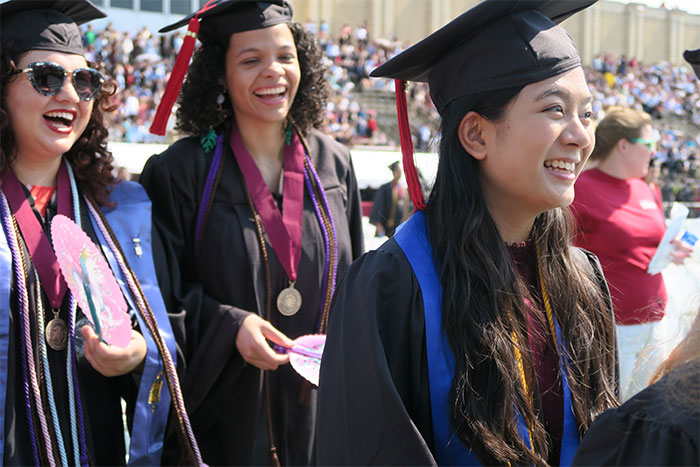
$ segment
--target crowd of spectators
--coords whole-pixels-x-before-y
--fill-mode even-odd
[[[608,106],[621,105],[643,109],[654,117],[658,140],[657,158],[661,167],[660,187],[666,201],[700,201],[698,157],[700,118],[700,88],[691,69],[686,66],[671,66],[667,63],[643,64],[634,59],[607,54],[596,57],[586,71],[594,101],[594,114],[600,119]],[[389,101],[394,92],[394,81],[386,79],[369,79],[370,71],[404,49],[408,44],[398,41],[372,37],[367,23],[354,28],[346,23],[336,35],[331,32],[327,23],[306,22],[306,28],[315,34],[325,55],[331,93],[326,112],[325,131],[341,142],[351,146],[360,144],[398,146],[394,122],[394,109],[380,108],[379,103]],[[86,57],[91,61],[99,63],[118,84],[120,91],[115,98],[117,110],[109,127],[111,140],[131,142],[165,142],[177,136],[171,130],[165,138],[151,135],[148,130],[183,38],[180,32],[167,35],[153,34],[145,27],[135,33],[119,32],[110,24],[102,31],[93,31],[89,24],[85,31]],[[439,117],[430,100],[427,85],[413,83],[408,88],[409,108],[415,146],[418,151],[430,151],[438,129]]]

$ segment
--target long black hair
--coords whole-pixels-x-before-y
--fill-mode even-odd
[[[510,102],[517,96],[521,87],[462,97],[448,105],[442,116],[439,169],[426,209],[429,234],[439,267],[440,281],[443,287],[442,325],[455,358],[455,370],[451,396],[451,421],[459,436],[485,465],[502,464],[547,464],[549,445],[547,433],[530,400],[535,395],[524,390],[515,353],[517,345],[529,381],[534,381],[528,340],[526,299],[530,294],[515,270],[508,248],[487,208],[479,174],[479,162],[462,148],[458,138],[458,127],[464,115],[472,110],[494,122],[502,119]],[[606,296],[592,272],[583,253],[574,251],[570,244],[568,209],[556,208],[540,214],[535,220],[530,239],[539,245],[542,276],[550,297],[553,313],[562,330],[567,361],[567,381],[571,389],[573,409],[581,432],[585,431],[599,413],[617,404],[613,322]],[[531,430],[533,450],[518,435],[516,411],[522,415]],[[583,256],[583,261],[574,259],[574,255]],[[543,329],[549,329],[541,317]]]

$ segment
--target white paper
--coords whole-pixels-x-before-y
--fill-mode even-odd
[[[670,262],[670,255],[675,248],[670,242],[680,234],[684,223],[687,218],[689,213],[689,209],[680,203],[674,203],[671,210],[670,217],[670,221],[666,231],[655,253],[650,262],[647,270],[648,274],[652,275],[660,273]]]

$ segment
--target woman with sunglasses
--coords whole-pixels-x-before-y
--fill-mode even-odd
[[[596,128],[596,143],[590,159],[595,167],[585,171],[576,182],[576,195],[572,208],[578,225],[574,243],[595,253],[599,258],[611,290],[615,315],[620,363],[621,396],[624,401],[646,386],[653,370],[667,355],[672,336],[664,319],[667,297],[662,273],[648,274],[647,269],[666,230],[663,207],[660,198],[645,181],[655,146],[651,117],[643,111],[621,107],[609,109]],[[684,242],[674,241],[670,260],[680,265],[692,251]],[[642,349],[655,349],[639,359]]]
[[[160,464],[165,425],[174,399],[177,429],[193,463],[198,461],[196,443],[186,435],[188,424],[173,362],[175,342],[155,276],[153,261],[150,228],[150,204],[140,185],[116,181],[112,175],[112,157],[106,148],[107,131],[102,121],[116,87],[86,63],[78,24],[106,16],[87,1],[11,1],[0,5],[1,29],[0,34],[0,278],[0,425],[0,457],[4,465],[123,465],[126,461],[148,465]],[[130,310],[132,328],[130,341],[124,349],[105,344],[91,326],[80,326],[86,311],[79,308],[58,267],[50,236],[50,223],[58,213],[72,219],[101,249],[114,274],[122,281],[122,291]],[[126,401],[131,442],[127,451],[122,401]]]
[[[175,329],[184,346],[187,369],[183,387],[205,463],[220,465],[314,465],[316,390],[287,364],[290,357],[281,349],[303,334],[325,333],[335,282],[363,249],[359,193],[348,149],[314,128],[321,124],[327,94],[322,55],[312,35],[292,20],[292,8],[288,1],[219,0],[207,2],[200,11],[160,31],[165,32],[189,24],[188,41],[194,42],[192,30],[198,26],[201,46],[195,54],[182,89],[176,127],[187,136],[147,162],[140,179],[154,203],[154,219],[168,252],[160,263],[169,275],[173,293],[171,314],[179,313],[182,321]],[[175,84],[185,71],[175,65],[151,131],[162,131],[178,88]],[[180,54],[177,62],[187,64],[190,58]]]
[[[594,146],[591,97],[576,47],[559,22],[590,5],[594,0],[486,0],[373,71],[371,75],[395,78],[408,189],[417,212],[383,246],[355,261],[338,285],[322,362],[319,388],[318,465],[566,465],[571,462],[583,433],[601,411],[616,404],[614,333],[607,292],[596,258],[570,245],[566,211],[574,196],[574,183]],[[423,200],[413,159],[404,80],[428,82],[431,98],[442,118],[438,172],[427,203]]]

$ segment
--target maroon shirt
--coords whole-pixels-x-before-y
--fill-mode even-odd
[[[525,283],[532,297],[536,301],[534,305],[527,299],[528,311],[528,340],[537,381],[539,397],[539,405],[541,410],[540,419],[544,419],[546,429],[552,441],[550,452],[549,461],[555,465],[559,463],[559,459],[564,419],[563,412],[563,390],[560,375],[560,368],[559,357],[554,346],[554,339],[547,325],[543,327],[540,323],[547,323],[546,316],[542,303],[539,283],[536,266],[536,259],[530,242],[508,246],[510,255],[514,262],[518,273]]]

